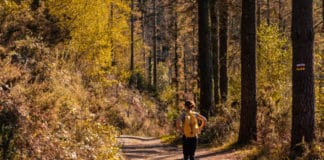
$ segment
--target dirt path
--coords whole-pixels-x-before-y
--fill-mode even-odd
[[[181,147],[176,147],[168,145],[161,143],[160,139],[158,138],[143,137],[131,136],[124,135],[118,138],[119,143],[122,145],[122,149],[123,155],[125,160],[182,160],[182,151]],[[235,152],[236,151],[231,149],[227,150],[199,148],[196,152],[196,159],[199,160],[236,160],[240,159]]]

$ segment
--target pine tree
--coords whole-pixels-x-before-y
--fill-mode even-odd
[[[131,43],[130,41],[131,47],[131,52],[130,67],[130,71],[133,72],[134,70],[134,11],[135,13],[134,8],[134,0],[131,0],[131,28],[130,26],[131,32]]]
[[[221,101],[226,103],[228,91],[228,84],[227,65],[227,59],[228,39],[228,0],[221,0],[220,2],[221,5],[219,11],[220,15],[219,26],[220,24],[219,33],[219,40],[220,46],[219,50],[220,56],[219,54],[220,70],[220,87]]]
[[[217,104],[219,103],[219,61],[219,49],[218,30],[218,5],[217,0],[211,0],[210,3],[211,30],[211,48],[213,64],[213,83],[214,93],[213,91],[214,99],[214,103]]]
[[[199,45],[198,43],[199,49],[199,66],[200,88],[200,110],[203,116],[207,117],[209,116],[210,108],[212,105],[212,87],[211,89],[212,84],[211,67],[210,45],[209,19],[209,11],[208,7],[209,3],[209,0],[199,0],[198,3],[198,25]]]
[[[156,8],[156,0],[153,0],[153,22],[154,20],[153,25],[153,58],[152,56],[153,60],[153,87],[155,91],[157,88],[157,16],[156,11],[157,13]]]
[[[314,131],[315,127],[314,112],[315,105],[314,103],[315,99],[314,82],[314,74],[313,63],[314,57],[313,53],[314,41],[313,14],[313,0],[293,0],[292,23],[292,28],[291,33],[293,49],[293,91],[292,114],[291,146],[291,155],[293,159],[297,156],[301,156],[303,151],[301,144],[304,140],[307,144],[311,144],[315,139],[315,135]]]
[[[257,140],[256,115],[257,111],[256,92],[256,18],[255,14],[256,8],[255,0],[242,0],[242,10],[241,33],[241,61],[242,65],[241,70],[241,109],[240,126],[238,143],[242,144],[246,144],[253,140]]]

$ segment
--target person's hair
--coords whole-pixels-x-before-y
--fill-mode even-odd
[[[195,107],[195,103],[193,101],[187,100],[185,103],[185,108],[189,109],[190,110],[194,108]]]

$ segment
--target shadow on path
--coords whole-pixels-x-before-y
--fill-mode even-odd
[[[125,160],[182,160],[183,158],[182,151],[182,147],[178,147],[165,144],[161,143],[159,138],[140,137],[130,136],[122,136],[117,139],[122,145],[121,151],[122,150]],[[236,150],[241,148],[234,144],[224,149],[219,149],[199,148],[196,152],[196,160],[239,160],[238,155],[235,154]]]
[[[159,140],[159,138],[153,137],[139,137],[131,136],[123,135],[118,138],[126,139],[130,139],[142,141],[146,141]]]

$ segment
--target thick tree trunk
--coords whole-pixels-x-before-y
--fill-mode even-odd
[[[240,126],[238,143],[242,144],[246,144],[254,140],[257,140],[256,115],[257,111],[256,92],[256,26],[255,9],[256,11],[255,4],[255,0],[242,0],[242,10],[241,33],[241,61],[242,65],[241,72],[241,109]]]
[[[213,77],[214,91],[213,96],[214,94],[214,102],[215,104],[219,104],[219,98],[220,100],[219,93],[219,49],[218,30],[218,15],[217,0],[211,0],[210,3],[210,11],[211,17],[210,15],[211,23],[211,47],[213,67],[212,66],[213,72]]]
[[[206,117],[208,117],[209,116],[210,108],[212,105],[212,84],[211,65],[210,46],[210,42],[209,21],[209,0],[198,0],[198,24],[199,46],[199,66],[200,88],[200,110],[202,114]]]
[[[315,99],[314,90],[314,77],[313,62],[314,58],[313,53],[314,38],[313,19],[313,6],[312,8],[313,0],[293,0],[292,23],[292,32],[293,56],[293,103],[292,116],[291,145],[292,157],[302,155],[302,148],[299,144],[303,142],[303,138],[306,143],[310,144],[315,140],[314,125],[315,122],[314,117],[314,103]]]
[[[219,33],[219,41],[220,45],[219,49],[220,57],[219,55],[220,69],[220,87],[221,101],[226,103],[228,91],[228,85],[227,66],[227,54],[228,34],[228,0],[221,0],[221,5],[219,10],[220,16],[220,21],[219,19],[220,24]]]

